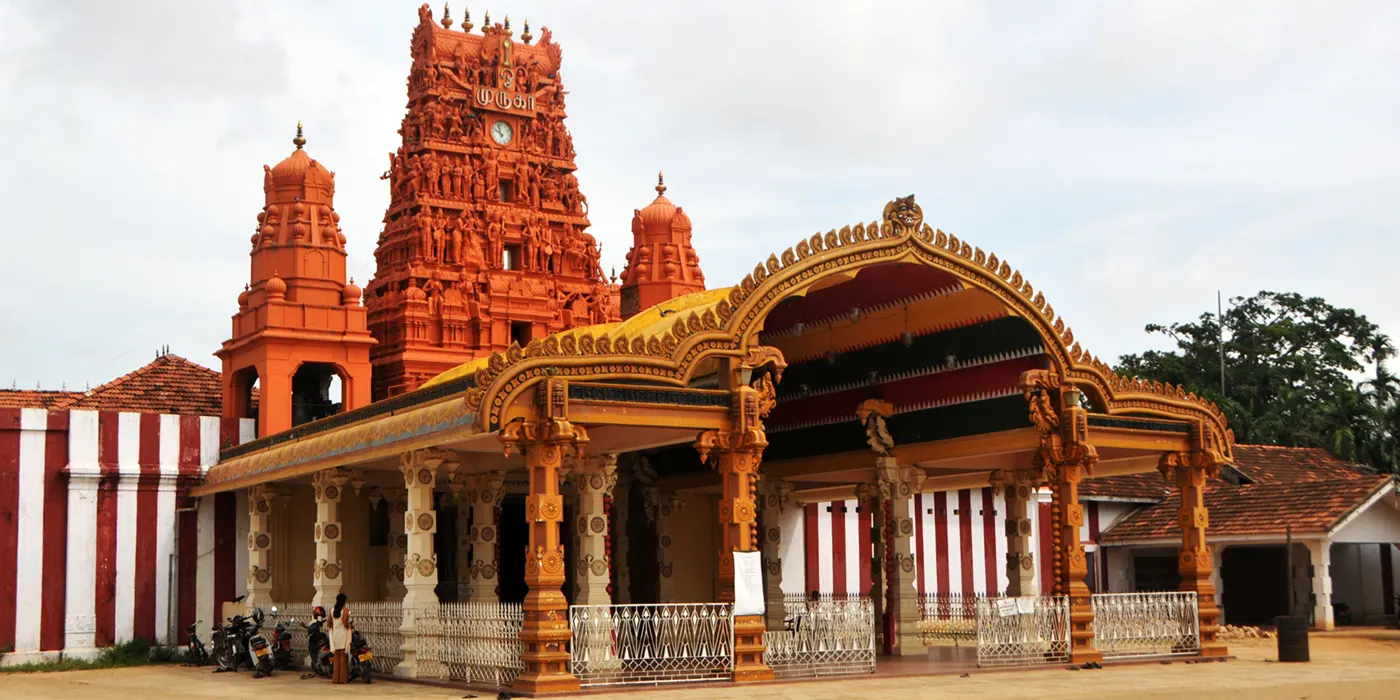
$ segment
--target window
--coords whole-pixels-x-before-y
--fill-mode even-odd
[[[514,185],[513,181],[503,179],[499,181],[499,201],[503,203],[511,203],[515,201],[514,192]]]
[[[505,246],[505,255],[504,268],[510,270],[523,270],[523,257],[521,244]]]
[[[525,322],[511,322],[511,340],[522,348],[530,342],[532,333],[532,324]]]

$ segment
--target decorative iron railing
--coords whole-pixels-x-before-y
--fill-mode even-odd
[[[724,603],[696,603],[690,604],[617,605],[607,606],[574,606],[570,607],[571,649],[571,670],[584,686],[627,684],[649,684],[726,679],[731,677],[733,669],[733,618],[731,605]]]
[[[874,673],[876,653],[874,605],[868,596],[823,596],[812,598],[789,594],[784,601],[784,630],[771,630],[764,633],[764,659],[778,678],[786,678],[865,674]]]
[[[523,623],[523,611],[520,603],[464,603],[444,603],[419,613],[417,618],[419,638],[419,677],[433,677],[495,687],[508,687],[523,668],[520,658],[523,650],[520,634]]]
[[[1050,597],[977,598],[975,619],[978,666],[1008,666],[1068,662],[1070,646],[1069,602],[1066,596]]]
[[[987,599],[987,594],[935,593],[928,593],[920,596],[921,618],[919,626],[921,641],[925,646],[973,644],[977,639],[977,601]]]
[[[1190,655],[1200,653],[1200,644],[1197,594],[1192,592],[1096,594],[1091,596],[1095,648],[1107,657]]]
[[[287,631],[291,634],[291,644],[293,660],[297,665],[304,666],[309,665],[308,648],[308,634],[304,625],[310,623],[313,606],[309,601],[302,603],[274,603],[268,608],[269,612],[274,606],[277,610],[277,618],[270,618],[266,624],[273,629],[278,621],[283,622]]]
[[[400,628],[404,621],[405,613],[402,603],[398,601],[364,602],[351,606],[351,621],[354,626],[365,638],[373,653],[372,667],[375,673],[389,675],[402,660],[402,636]]]

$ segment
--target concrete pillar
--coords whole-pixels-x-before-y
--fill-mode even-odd
[[[66,539],[66,588],[60,592],[65,596],[64,651],[65,657],[88,659],[98,657],[95,641],[96,603],[97,533],[97,505],[99,488],[103,475],[97,462],[97,411],[73,411],[70,415],[70,461],[67,486],[68,512]],[[210,496],[201,502],[199,529],[200,552],[212,552],[214,545],[212,522],[214,498]],[[86,433],[91,435],[90,445],[82,444],[75,436]],[[213,601],[212,584],[203,588],[208,594],[203,600]],[[212,572],[212,563],[202,569]],[[213,619],[211,614],[203,619]]]
[[[433,536],[437,528],[437,517],[434,498],[437,469],[453,455],[447,451],[430,448],[406,453],[401,456],[400,470],[404,480],[406,508],[403,519],[404,530],[407,541],[405,550],[404,573],[403,622],[399,629],[403,639],[402,645],[403,659],[394,670],[394,676],[413,678],[419,675],[417,614],[433,607],[438,601],[435,590],[438,581],[437,558],[434,552]]]
[[[338,516],[339,505],[348,476],[342,469],[334,468],[314,473],[313,479],[314,494],[317,511],[315,529],[316,552],[313,572],[315,591],[311,604],[327,607],[332,606],[342,587],[342,566],[339,549],[343,529]]]
[[[271,561],[272,555],[272,534],[270,526],[272,517],[272,505],[278,495],[268,483],[250,487],[248,491],[249,529],[247,542],[248,554],[247,589],[246,606],[251,611],[254,607],[270,605],[273,601],[272,593],[273,581]]]
[[[763,529],[761,545],[765,600],[765,626],[769,631],[783,630],[786,614],[783,588],[782,539],[782,524],[785,510],[792,508],[791,496],[792,484],[782,480],[767,480],[760,487],[762,496],[761,523]]]
[[[676,591],[678,581],[674,576],[676,555],[673,547],[676,543],[674,517],[684,508],[684,503],[675,492],[663,491],[656,487],[647,487],[646,494],[648,514],[655,526],[657,534],[658,602],[665,603],[679,602]]]
[[[887,587],[885,606],[893,628],[886,627],[887,633],[892,632],[890,648],[895,656],[926,654],[928,650],[919,639],[919,625],[922,615],[918,598],[917,567],[914,538],[915,494],[920,492],[925,473],[917,467],[898,464],[893,456],[882,456],[877,459],[877,475],[879,479],[879,491],[885,524],[883,531],[888,542],[885,556],[881,557],[885,564],[884,581]]]
[[[387,549],[388,559],[385,586],[385,601],[402,601],[406,592],[404,565],[408,539],[405,533],[405,515],[407,511],[406,491],[401,487],[383,488],[380,493],[384,500],[388,515],[388,526]]]
[[[504,494],[504,472],[491,472],[474,476],[468,493],[472,504],[470,533],[471,551],[470,579],[471,591],[468,600],[472,602],[493,603],[498,601],[499,565],[499,507]]]
[[[1007,548],[1006,570],[1008,577],[1007,596],[1033,596],[1039,592],[1034,557],[1035,540],[1032,536],[1033,525],[1031,508],[1035,502],[1035,488],[1029,478],[1011,480],[1003,485],[1006,508],[1005,529]]]
[[[1311,585],[1313,626],[1321,630],[1331,630],[1336,628],[1332,605],[1332,580],[1330,575],[1331,541],[1325,538],[1320,540],[1309,540],[1305,542],[1310,558],[1312,576]]]
[[[587,456],[576,462],[572,477],[578,496],[579,511],[577,517],[578,546],[575,558],[577,568],[575,577],[576,593],[574,599],[575,605],[609,605],[612,601],[609,593],[611,564],[607,541],[610,525],[604,499],[611,498],[616,481],[616,455]]]

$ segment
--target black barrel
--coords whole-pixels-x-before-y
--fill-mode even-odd
[[[1277,653],[1279,662],[1310,662],[1307,620],[1300,616],[1276,616],[1275,621],[1277,632]]]

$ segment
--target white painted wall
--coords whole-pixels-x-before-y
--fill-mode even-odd
[[[1393,490],[1373,502],[1358,515],[1334,533],[1331,538],[1334,543],[1400,543],[1400,495]]]

